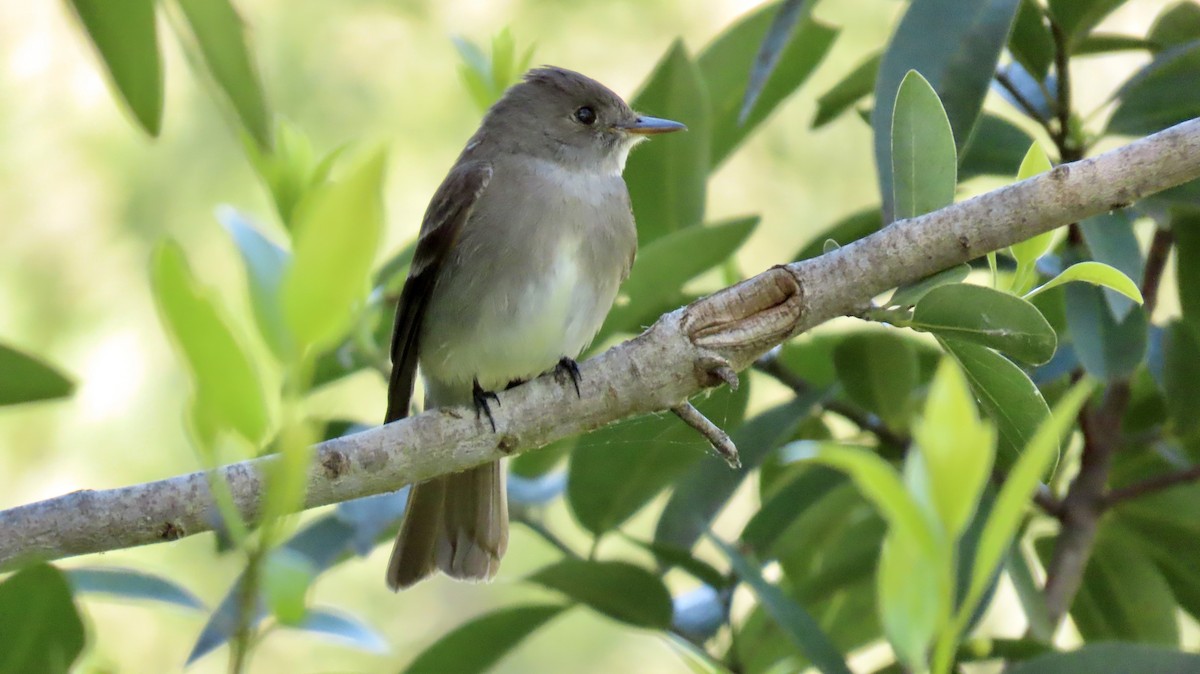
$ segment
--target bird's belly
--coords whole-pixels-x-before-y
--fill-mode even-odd
[[[550,369],[564,356],[574,358],[586,348],[599,329],[615,296],[617,283],[590,278],[580,261],[578,242],[566,242],[559,247],[553,263],[545,266],[542,273],[520,285],[494,289],[479,307],[478,319],[467,334],[460,335],[470,343],[454,344],[453,339],[428,349],[422,363],[426,375],[457,388],[476,379],[485,390],[503,389],[511,381],[532,378]]]

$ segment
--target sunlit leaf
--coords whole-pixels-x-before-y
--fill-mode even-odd
[[[1108,265],[1098,262],[1086,261],[1072,265],[1049,281],[1025,294],[1025,300],[1060,285],[1074,281],[1079,281],[1114,290],[1140,304],[1143,300],[1140,290],[1130,278],[1120,271]]]
[[[307,596],[309,588],[315,578],[317,571],[307,558],[287,548],[281,548],[268,555],[262,570],[263,589],[267,603],[273,615],[282,623],[288,625],[299,625],[304,619],[307,612]]]
[[[892,118],[891,143],[892,178],[894,182],[894,213],[896,219],[904,219],[931,212],[953,203],[957,177],[957,156],[953,134],[941,102],[929,82],[916,71],[910,71],[905,76],[896,95]]]
[[[365,299],[373,262],[382,237],[383,221],[382,184],[386,154],[379,149],[342,178],[317,194],[311,204],[301,212],[301,220],[296,224],[292,264],[285,276],[282,292],[284,316],[296,342],[301,345],[327,345],[339,338],[350,325],[356,309]]]
[[[181,248],[168,240],[157,247],[152,260],[152,286],[161,317],[190,370],[197,404],[196,411],[220,427],[235,431],[256,446],[267,430],[268,414],[261,379],[251,358],[236,336],[218,300],[193,277]]]
[[[876,103],[872,119],[875,142],[875,156],[883,202],[883,221],[888,224],[898,217],[893,200],[895,190],[892,175],[892,105],[902,80],[910,70],[916,70],[932,85],[944,107],[954,135],[955,147],[963,149],[974,126],[1019,5],[1018,0],[914,0],[909,5],[891,39],[881,62],[874,94]]]

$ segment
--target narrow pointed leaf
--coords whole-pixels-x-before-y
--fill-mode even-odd
[[[365,651],[375,653],[386,653],[389,649],[387,641],[376,631],[353,617],[328,609],[315,608],[308,611],[305,620],[294,628],[336,643],[347,645]]]
[[[0,343],[0,372],[5,373],[0,379],[0,406],[55,399],[70,396],[76,386],[70,378],[51,365],[36,357]]]
[[[250,53],[248,29],[230,0],[179,0],[179,4],[195,39],[207,68],[214,80],[228,98],[247,133],[264,149],[270,148],[272,144],[269,114],[257,69]]]
[[[347,330],[359,305],[365,300],[373,262],[382,236],[383,222],[382,186],[386,154],[380,149],[352,170],[340,181],[329,185],[316,195],[312,203],[301,212],[301,220],[296,224],[292,264],[285,277],[282,290],[284,317],[298,345],[327,345],[337,340]]]
[[[819,97],[817,101],[818,109],[811,128],[818,128],[834,120],[858,101],[872,93],[882,57],[882,52],[876,52],[865,59],[840,81]]]
[[[280,291],[285,273],[292,259],[288,252],[264,236],[255,225],[242,214],[232,208],[226,207],[218,210],[217,216],[231,236],[241,255],[247,278],[254,317],[260,333],[275,355],[285,361],[291,356],[293,347],[290,334],[284,319]]]
[[[754,592],[763,608],[783,631],[788,638],[809,660],[823,674],[850,674],[850,670],[841,655],[811,614],[776,587],[766,581],[757,565],[744,557],[728,543],[713,537],[711,539],[727,556],[734,571]]]
[[[155,19],[155,0],[69,0],[98,51],[115,88],[141,127],[152,136],[157,136],[160,131],[163,107],[163,72]]]
[[[1147,135],[1200,115],[1200,91],[1194,85],[1200,63],[1200,36],[1193,36],[1193,40],[1162,52],[1149,64],[1127,81],[1115,95],[1119,102],[1108,122],[1107,132],[1133,136]]]
[[[757,53],[745,92],[738,118],[739,124],[744,124],[754,108],[765,85],[779,63],[783,50],[787,45],[798,23],[810,15],[815,0],[782,0],[777,11]]]
[[[405,674],[442,674],[448,672],[463,674],[483,673],[490,670],[505,655],[531,634],[563,611],[564,606],[557,604],[531,604],[500,609],[470,621],[444,636],[423,652],[404,670]]]
[[[1077,281],[1089,283],[1100,287],[1112,289],[1140,305],[1144,302],[1139,288],[1130,278],[1120,271],[1108,265],[1098,262],[1086,261],[1072,265],[1048,282],[1028,293],[1024,299],[1028,299],[1040,293],[1066,283]]]
[[[156,601],[194,610],[204,610],[206,606],[187,589],[170,579],[136,570],[106,567],[83,567],[66,571],[67,578],[76,592],[103,594],[127,599]]]

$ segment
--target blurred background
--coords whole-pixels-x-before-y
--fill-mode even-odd
[[[0,2],[0,339],[46,358],[75,376],[79,390],[66,401],[0,409],[0,509],[82,488],[106,488],[193,471],[199,466],[181,426],[187,379],[156,317],[148,285],[148,252],[164,236],[182,241],[201,280],[217,287],[250,333],[238,254],[212,213],[228,203],[277,228],[268,196],[245,159],[234,128],[182,55],[170,30],[161,31],[167,90],[163,134],[153,141],[132,125],[109,91],[95,55],[65,3]],[[307,131],[320,153],[348,141],[389,147],[387,255],[414,238],[426,203],[481,117],[458,76],[454,35],[486,45],[497,30],[510,26],[519,48],[536,44],[533,61],[583,71],[630,99],[676,36],[694,53],[758,1],[525,0],[387,1],[243,0],[236,3],[251,29],[253,46],[272,109]],[[737,259],[746,275],[781,262],[836,219],[877,202],[869,126],[850,114],[816,132],[810,131],[816,97],[850,70],[865,51],[883,45],[903,4],[894,0],[844,0],[819,4],[815,15],[843,31],[811,81],[715,175],[709,186],[708,220],[758,212],[764,220]],[[321,578],[313,602],[352,611],[386,637],[392,652],[371,655],[284,631],[272,634],[255,653],[252,671],[304,672],[396,671],[433,639],[490,607],[538,593],[515,580],[555,556],[544,542],[517,525],[500,579],[485,588],[435,579],[397,597],[383,587],[386,550],[344,564]],[[664,642],[576,609],[540,631],[500,665],[500,671],[684,672],[688,668]],[[90,672],[160,672],[180,669],[206,615],[91,598],[84,602],[92,646],[82,670]],[[85,562],[134,567],[178,579],[210,605],[218,601],[240,568],[239,559],[212,556],[210,535],[170,544],[112,553]],[[1100,111],[1113,86],[1148,58],[1141,53],[1080,59],[1074,74],[1079,109]],[[377,424],[384,408],[384,382],[366,371],[313,400],[344,417]],[[1111,31],[1142,34],[1166,1],[1131,1],[1103,24]],[[225,657],[217,653],[190,667],[197,674],[224,671]],[[751,409],[768,403],[773,389],[757,386]],[[992,94],[987,106],[1006,115],[1008,105]],[[964,195],[996,184],[968,183]],[[631,526],[651,526],[644,516]]]

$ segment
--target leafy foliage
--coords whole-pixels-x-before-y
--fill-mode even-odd
[[[695,671],[848,671],[846,656],[869,642],[887,639],[897,668],[943,674],[968,661],[1004,657],[1013,672],[1192,671],[1196,657],[1179,652],[1178,611],[1200,619],[1197,463],[1200,459],[1200,248],[1197,186],[1184,187],[1018,244],[975,267],[961,265],[906,285],[860,314],[875,326],[797,336],[763,359],[737,390],[717,389],[695,403],[737,442],[745,467],[735,472],[705,453],[704,441],[667,414],[623,421],[516,461],[513,514],[562,553],[524,581],[559,600],[502,607],[463,623],[413,658],[406,671],[485,671],[563,612],[586,612],[667,637]],[[282,234],[228,206],[218,214],[244,265],[250,314],[203,283],[204,268],[169,240],[156,247],[149,278],[159,312],[190,376],[189,432],[205,467],[233,458],[275,452],[260,525],[243,523],[221,482],[211,482],[224,545],[244,566],[197,636],[189,662],[229,643],[233,670],[269,630],[288,628],[375,652],[387,643],[363,621],[310,599],[326,571],[390,537],[403,511],[403,492],[348,503],[295,529],[287,514],[298,506],[312,441],[352,431],[349,423],[328,424],[305,405],[314,389],[357,373],[387,370],[390,313],[414,253],[411,241],[377,262],[384,237],[384,151],[344,158],[341,147],[319,153],[300,126],[271,119],[248,28],[230,1],[71,0],[122,104],[149,135],[160,132],[164,80],[155,12],[180,10],[174,27],[199,70],[229,109]],[[1123,0],[914,0],[906,5],[886,49],[859,53],[818,101],[815,130],[874,98],[871,119],[880,204],[834,222],[792,257],[802,261],[896,221],[953,204],[961,182],[981,175],[1024,180],[1087,154],[1101,137],[1145,135],[1200,114],[1200,5],[1186,0],[1165,9],[1145,37],[1096,32]],[[813,15],[814,0],[783,0],[751,11],[698,51],[672,42],[631,102],[639,110],[685,122],[690,132],[657,140],[631,155],[625,174],[639,228],[640,254],[596,344],[633,334],[713,284],[742,278],[730,257],[753,237],[768,236],[755,214],[714,222],[706,205],[711,176],[819,67],[841,32]],[[132,569],[76,568],[65,575],[35,564],[0,582],[0,671],[66,671],[84,646],[84,634],[70,592],[208,610],[181,581]],[[1069,100],[1072,58],[1130,48],[1149,54],[1149,64],[1112,90],[1112,115],[1102,125]],[[482,111],[526,70],[533,54],[504,29],[486,49],[457,38],[467,93]],[[1037,578],[1057,565],[1067,534],[1030,539],[1035,532],[1072,527],[1066,510],[1087,496],[1096,535],[1076,593],[1056,607]],[[0,344],[0,405],[69,396],[74,383],[38,358]],[[992,640],[978,622],[1003,574],[1016,588],[1032,630],[1023,640]],[[1173,249],[1181,318],[1155,312],[1159,278]],[[1058,652],[1052,635],[1066,612],[1086,643],[1075,652]],[[574,522],[547,525],[540,514],[562,498]],[[985,95],[994,85],[1013,108],[985,111]],[[740,586],[749,589],[747,612],[730,610]],[[1094,481],[1055,471],[1074,463]],[[571,548],[579,538],[592,541],[587,559]]]

